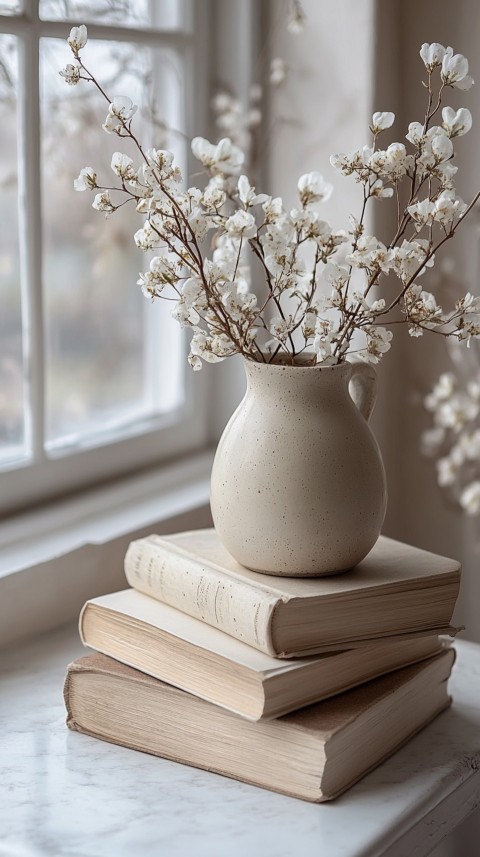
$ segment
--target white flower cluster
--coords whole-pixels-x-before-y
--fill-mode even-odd
[[[289,354],[293,363],[298,353],[309,351],[313,363],[337,363],[351,357],[377,363],[391,346],[390,322],[404,321],[415,338],[426,330],[468,341],[480,335],[480,299],[468,294],[445,313],[435,296],[416,282],[434,262],[435,251],[452,236],[480,194],[467,206],[455,193],[454,141],[469,131],[472,121],[468,109],[442,108],[443,125],[432,125],[444,88],[470,88],[467,60],[436,44],[422,46],[421,55],[428,72],[428,106],[423,123],[410,123],[405,143],[394,142],[378,149],[378,138],[395,124],[393,112],[374,112],[370,126],[373,144],[331,158],[331,163],[342,175],[351,176],[364,187],[361,218],[350,217],[349,230],[334,228],[321,215],[318,207],[328,201],[334,188],[315,170],[298,178],[296,207],[288,208],[280,198],[258,192],[246,174],[243,148],[228,135],[214,143],[196,136],[190,146],[206,175],[206,186],[186,188],[171,151],[142,147],[131,129],[137,107],[126,95],[109,99],[103,130],[129,141],[135,147],[137,162],[123,151],[113,154],[111,165],[117,184],[101,183],[93,167],[84,168],[74,183],[76,191],[95,190],[94,208],[109,215],[123,204],[132,203],[143,222],[133,237],[137,246],[150,254],[147,270],[139,274],[138,284],[149,299],[166,298],[173,302],[173,314],[180,324],[193,330],[189,363],[197,371],[204,362],[217,362],[237,352],[248,359],[269,362],[280,350]],[[394,198],[398,213],[397,232],[388,244],[365,232],[365,212],[370,201]],[[61,72],[68,84],[84,78],[104,92],[79,56],[87,40],[86,27],[73,28],[68,41],[76,64]],[[224,98],[217,106],[227,132],[238,126],[239,105]],[[257,291],[251,291],[250,259],[263,274]],[[440,70],[439,94],[435,100],[432,81],[436,69]],[[404,181],[409,187],[407,204],[402,203],[399,186]],[[297,25],[302,7],[294,3]]]
[[[262,120],[262,115],[260,107],[260,103],[262,96],[262,88],[258,85],[254,85],[250,88],[248,108],[246,110],[241,100],[223,91],[216,94],[212,101],[212,106],[215,116],[217,127],[222,135],[225,135],[248,156],[252,148],[252,136],[259,127]]]
[[[434,427],[424,432],[422,440],[425,454],[437,457],[436,463],[438,485],[447,489],[468,515],[480,515],[480,382],[471,380],[464,387],[452,372],[441,375],[432,391],[425,399],[425,407],[432,415]]]
[[[288,14],[287,29],[289,33],[296,35],[300,34],[304,30],[306,19],[305,11],[300,1],[301,0],[290,0]]]
[[[451,47],[444,48],[441,44],[437,43],[428,44],[424,43],[421,48],[420,55],[426,67],[430,74],[438,67],[441,71],[441,78],[444,85],[455,87],[462,90],[469,90],[473,85],[474,81],[468,73],[469,68],[467,59],[463,55],[454,53]]]

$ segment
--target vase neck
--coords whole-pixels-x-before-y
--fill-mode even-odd
[[[294,398],[314,395],[319,396],[338,397],[348,393],[348,385],[353,369],[352,364],[346,363],[329,366],[318,365],[314,366],[271,364],[249,361],[245,361],[245,368],[249,390],[264,397],[274,397],[280,394]]]

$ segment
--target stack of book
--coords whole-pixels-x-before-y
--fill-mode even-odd
[[[344,575],[311,579],[266,576],[243,568],[229,556],[212,529],[166,536],[152,536],[131,542],[124,562],[129,589],[87,601],[80,618],[81,641],[98,653],[70,663],[65,686],[68,726],[91,736],[209,770],[290,795],[316,802],[334,798],[392,753],[451,703],[446,687],[455,656],[445,637],[454,633],[450,623],[461,580],[459,563],[382,537],[364,561]]]

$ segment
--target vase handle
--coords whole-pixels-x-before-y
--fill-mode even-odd
[[[377,376],[374,368],[369,364],[364,362],[352,363],[352,373],[349,384],[349,391],[353,401],[367,422],[369,421],[372,412],[375,404],[377,387]]]

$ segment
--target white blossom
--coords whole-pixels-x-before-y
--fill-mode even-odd
[[[131,119],[137,110],[137,107],[128,96],[116,96],[109,106],[109,110],[105,122],[102,126],[107,133],[114,133],[120,134],[126,125]]]
[[[459,319],[457,327],[455,328],[453,332],[456,338],[460,342],[465,342],[468,348],[473,337],[475,339],[480,338],[480,319],[471,320],[467,316]]]
[[[419,148],[419,154],[416,160],[417,173],[420,175],[424,170],[440,178],[449,172],[451,177],[451,165],[446,164],[453,155],[453,144],[444,126],[433,126],[424,133],[424,127],[417,122],[410,123],[407,139]]]
[[[80,25],[82,26],[72,28],[69,36],[67,42],[73,52],[76,56],[80,50],[86,45],[87,41],[87,29],[85,25]]]
[[[449,137],[461,136],[469,132],[472,126],[472,113],[466,108],[461,108],[456,111],[452,108],[447,106],[442,109],[443,126]]]
[[[173,260],[166,256],[156,256],[151,259],[148,272],[140,273],[137,282],[141,287],[143,294],[147,297],[153,298],[159,296],[167,285],[176,284],[179,276],[181,267],[177,261]]]
[[[224,190],[214,186],[208,186],[205,191],[202,198],[202,203],[207,209],[211,209],[218,211],[224,204],[226,200],[226,194]]]
[[[449,137],[442,133],[436,133],[431,139],[430,144],[437,163],[441,163],[451,158],[453,154],[453,145]]]
[[[221,172],[229,175],[238,173],[244,161],[244,154],[238,147],[233,144],[229,138],[224,138],[220,140],[218,144],[213,144],[204,138],[200,137],[195,137],[192,141],[191,147],[194,157],[198,160],[206,167],[213,172]]]
[[[437,461],[437,477],[439,485],[443,487],[445,486],[452,485],[458,477],[458,467],[450,456],[445,456]]]
[[[317,317],[315,336],[313,343],[313,348],[317,356],[317,361],[328,365],[335,362],[334,349],[337,345],[340,333],[339,324],[337,319],[326,317]],[[340,353],[345,353],[345,348],[343,345]]]
[[[174,319],[183,327],[196,327],[201,322],[201,318],[199,314],[192,304],[182,297],[175,306],[171,314]]]
[[[142,227],[134,233],[134,240],[137,247],[145,251],[151,250],[157,248],[159,245],[159,236],[148,220],[147,220]]]
[[[222,361],[226,355],[223,356],[214,352],[213,347],[214,339],[202,330],[197,330],[193,336],[190,345],[190,352],[194,357],[196,356],[209,363],[216,363]]]
[[[287,319],[277,316],[272,318],[269,324],[270,333],[280,342],[285,342],[293,326],[293,321],[291,315]]]
[[[271,252],[267,249],[269,255],[265,255],[265,265],[272,276],[275,282],[276,287],[281,290],[294,289],[298,288],[301,284],[306,273],[305,261],[299,257],[297,258],[291,247],[278,245],[276,249],[272,248]]]
[[[297,35],[303,32],[305,25],[306,15],[301,3],[300,0],[290,0],[290,5],[287,24],[287,28],[288,32],[294,35]]]
[[[145,297],[152,298],[159,297],[163,289],[163,284],[158,286],[155,281],[150,272],[139,273],[139,278],[136,283],[141,286],[141,290]]]
[[[238,258],[238,238],[224,234],[216,239],[216,244],[213,256],[213,260],[205,259],[203,267],[204,275],[207,281],[211,285],[216,285],[220,282],[227,282],[233,279],[237,266]]]
[[[372,133],[376,135],[392,126],[395,120],[395,114],[392,112],[376,112],[373,114],[371,126]]]
[[[362,149],[358,149],[350,153],[344,153],[334,154],[330,156],[330,161],[331,165],[345,176],[354,175],[358,181],[367,181],[370,175],[370,160],[373,154],[373,149],[365,145]]]
[[[422,275],[428,267],[432,267],[434,263],[434,256],[426,260],[429,253],[429,242],[425,239],[417,238],[413,241],[403,240],[402,245],[393,249],[392,254],[392,268],[404,284],[410,281],[413,276],[417,277]]]
[[[474,296],[468,291],[465,296],[456,302],[456,309],[462,312],[467,313],[473,313],[475,314],[480,313],[480,296]]]
[[[419,122],[411,122],[408,127],[408,132],[405,138],[415,145],[418,145],[421,141],[424,135],[424,126]]]
[[[386,303],[384,299],[378,299],[369,304],[368,303],[365,295],[355,290],[352,295],[353,301],[360,307],[364,310],[366,315],[370,316],[373,314],[377,314],[381,312],[385,309]],[[350,308],[355,309],[354,304],[352,301]]]
[[[428,199],[425,199],[420,202],[408,206],[407,211],[415,222],[417,230],[433,223],[435,216],[435,203]]]
[[[190,228],[194,233],[198,241],[203,241],[210,229],[214,228],[215,225],[211,219],[200,206],[195,206],[189,215],[187,219]]]
[[[449,223],[456,217],[462,216],[466,209],[466,205],[461,198],[457,197],[454,190],[444,190],[438,197],[435,202],[435,206],[434,217],[436,221],[443,223]]]
[[[271,59],[269,78],[270,84],[275,87],[280,86],[286,79],[288,67],[285,61],[282,58],[276,57]]]
[[[325,181],[323,177],[319,172],[314,171],[303,175],[299,178],[297,186],[301,203],[305,206],[322,201],[326,201],[331,197],[333,190],[333,186]]]
[[[271,222],[268,226],[265,233],[261,238],[261,242],[265,256],[273,253],[288,256],[291,254],[295,240],[295,228],[290,218],[284,215]]]
[[[232,235],[245,238],[247,239],[252,238],[256,235],[257,231],[255,219],[251,213],[242,210],[238,210],[228,218],[225,224],[225,229]]]
[[[71,64],[67,64],[65,68],[58,73],[62,76],[65,80],[68,85],[77,85],[80,80],[80,68],[77,66]]]
[[[435,423],[443,428],[451,429],[457,433],[470,421],[476,419],[479,413],[479,408],[478,404],[462,391],[456,391],[448,398],[443,399],[435,406]]]
[[[229,93],[222,91],[216,94],[212,101],[212,106],[215,113],[216,126],[221,132],[222,136],[226,136],[236,145],[248,155],[252,144],[252,135],[261,122],[263,114],[257,104],[261,98],[262,92],[261,86],[255,85],[250,88],[249,95],[249,101],[247,105],[240,99],[233,96]]]
[[[221,291],[222,295],[222,304],[227,309],[229,317],[236,322],[242,322],[251,320],[254,317],[257,300],[256,295],[248,290],[248,285],[243,281],[233,281],[225,284]]]
[[[314,336],[316,328],[317,316],[317,312],[309,308],[305,313],[301,326],[303,335],[305,338],[307,340]]]
[[[94,189],[98,187],[96,173],[92,167],[85,167],[80,172],[79,176],[75,179],[73,184],[76,191],[81,192]]]
[[[258,204],[262,204],[266,202],[269,197],[265,194],[255,194],[255,188],[251,186],[246,175],[241,175],[238,180],[237,189],[238,187],[238,196],[241,201],[247,208]]]
[[[370,187],[370,196],[375,197],[380,199],[384,199],[391,198],[394,193],[393,187],[385,187],[382,179],[376,179]]]
[[[211,340],[211,347],[212,353],[221,359],[223,359],[236,353],[237,349],[234,343],[228,338],[226,334],[222,333],[213,336]]]
[[[135,178],[135,172],[133,168],[133,160],[128,156],[119,152],[115,152],[112,156],[111,163],[111,168],[114,173],[124,181]]]
[[[272,223],[285,214],[282,199],[279,197],[274,198],[268,197],[266,201],[263,203],[262,208],[264,212],[264,218],[266,224]]]
[[[193,370],[193,371],[197,371],[201,370],[202,366],[201,358],[196,355],[194,355],[190,352],[187,359],[189,364]]]
[[[173,153],[167,150],[151,148],[147,150],[146,154],[151,167],[144,166],[144,177],[146,181],[154,187],[161,181],[164,187],[170,190],[176,190],[175,186],[182,183],[182,178],[181,170],[174,163],[174,158]]]
[[[393,143],[385,150],[377,150],[369,158],[368,165],[373,172],[378,175],[387,177],[393,181],[404,176],[411,164],[411,156],[407,155],[406,149],[403,143]]]
[[[445,55],[445,47],[438,43],[433,43],[431,44],[425,43],[421,46],[420,55],[427,69],[431,71],[435,68],[441,66]]]
[[[392,265],[394,255],[392,250],[387,249],[385,245],[374,236],[362,236],[358,239],[356,248],[353,252],[347,255],[345,261],[352,266],[359,268],[364,268],[370,270],[380,270],[387,274]]]
[[[112,203],[108,191],[103,191],[95,196],[92,206],[96,210],[104,212],[110,212],[115,211],[115,207]]]
[[[450,162],[446,162],[435,167],[431,172],[432,176],[435,176],[439,181],[442,189],[454,189],[454,178],[459,168]]]
[[[404,301],[407,319],[409,323],[409,334],[416,337],[421,336],[424,328],[434,327],[442,318],[442,308],[438,306],[434,295],[424,290],[418,284],[414,284],[406,290]]]
[[[474,81],[468,73],[468,60],[461,54],[453,54],[453,49],[448,47],[445,52],[442,62],[441,74],[442,80],[445,85],[455,87],[462,90],[469,90],[473,85]]]
[[[454,374],[450,372],[441,374],[431,394],[428,395],[425,399],[425,405],[428,410],[433,411],[436,409],[439,403],[448,399],[451,397],[455,389],[455,384],[456,380]]]
[[[467,486],[462,492],[460,496],[460,504],[469,515],[477,515],[480,511],[480,480],[476,480]]]
[[[390,349],[393,336],[392,332],[381,326],[372,326],[365,329],[367,337],[367,347],[361,353],[366,362],[374,363],[378,363],[383,355]]]
[[[471,432],[468,431],[460,435],[457,446],[460,448],[465,461],[480,461],[480,428],[477,428]]]

